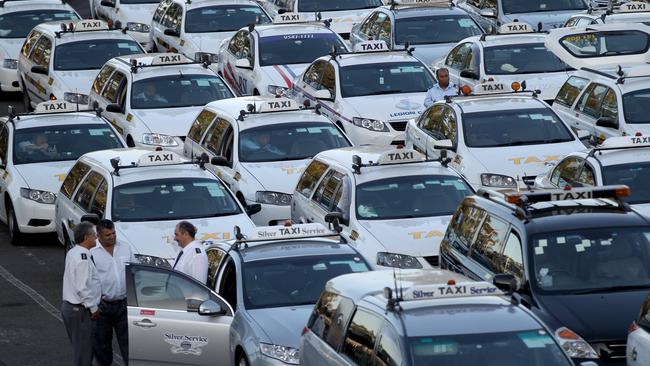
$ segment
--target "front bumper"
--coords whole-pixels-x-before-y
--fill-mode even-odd
[[[21,90],[18,74],[16,69],[11,69],[0,67],[0,91],[7,92],[20,92]]]
[[[17,223],[21,232],[24,233],[49,233],[55,231],[55,204],[44,204],[20,197],[12,202],[14,209]]]
[[[290,220],[291,216],[290,207],[292,206],[283,206],[267,204],[261,204],[262,208],[260,212],[255,214],[251,216],[252,221],[258,226],[265,226],[282,225],[286,220]],[[259,202],[251,201],[247,200],[247,204],[255,204]]]
[[[169,147],[165,146],[161,146],[161,148],[165,151],[171,151],[183,156],[183,150],[184,146],[183,141],[180,141],[178,145],[176,146]],[[155,150],[158,146],[143,144],[140,142],[135,142],[136,147],[139,148],[151,150]]]

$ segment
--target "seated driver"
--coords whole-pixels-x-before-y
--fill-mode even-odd
[[[30,153],[39,152],[49,156],[54,156],[57,154],[55,146],[50,146],[48,142],[48,136],[44,133],[37,133],[32,140],[24,141],[19,144],[19,148],[26,153]]]

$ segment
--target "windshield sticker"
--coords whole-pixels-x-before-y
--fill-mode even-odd
[[[206,87],[210,87],[210,81],[206,79],[196,79],[196,82],[198,86]]]
[[[538,255],[543,255],[544,253],[544,247],[535,247],[535,254]]]
[[[523,341],[527,348],[544,348],[548,345],[552,345],[554,343],[552,338],[543,330],[538,331],[524,332],[518,334],[519,338]]]
[[[435,341],[429,338],[423,338],[418,340],[416,344],[413,345],[413,352],[416,356],[423,357],[429,356],[448,355],[454,355],[458,353],[458,344],[457,342],[441,340],[442,341]]]
[[[582,246],[585,248],[591,247],[591,240],[587,239],[583,239],[582,242]]]
[[[539,246],[542,247],[546,247],[548,244],[546,239],[542,239],[540,240],[539,241]]]
[[[105,133],[111,131],[108,129],[89,129],[88,132],[90,136],[101,136]]]
[[[312,39],[336,39],[336,35],[333,33],[314,33],[310,34],[290,34],[261,37],[259,40],[260,43],[265,43],[279,41],[297,40]]]
[[[172,354],[182,354],[198,356],[202,355],[202,347],[206,346],[209,342],[209,338],[201,336],[181,335],[177,335],[173,333],[164,333],[164,341],[172,346],[170,350]]]
[[[380,85],[384,85],[385,84],[384,79],[384,77],[380,77],[379,79],[379,83]]]
[[[601,240],[600,243],[601,246],[608,246],[612,244],[612,240],[611,238],[606,240]]]
[[[391,68],[390,71],[391,74],[410,73],[423,73],[424,69],[420,66],[399,66],[401,67]],[[384,70],[380,70],[380,72],[382,71]]]
[[[584,246],[582,245],[584,244],[576,244],[575,246],[576,252],[584,252],[585,250]]]
[[[566,238],[564,237],[556,237],[556,243],[559,244],[565,244],[566,242]]]
[[[374,208],[363,205],[359,205],[358,210],[360,216],[365,218],[374,217],[378,217],[378,215],[375,211]]]
[[[458,22],[459,26],[463,28],[474,28],[474,24],[472,20],[470,19],[459,19]]]

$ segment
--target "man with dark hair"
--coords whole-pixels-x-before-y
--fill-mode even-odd
[[[113,361],[112,338],[114,329],[123,360],[128,364],[128,329],[125,272],[125,263],[135,262],[135,258],[128,244],[117,240],[114,223],[110,220],[104,218],[96,224],[98,243],[91,251],[96,264],[102,288],[99,319],[94,323],[94,355],[101,365],[110,366]]]
[[[450,83],[449,78],[449,73],[448,69],[444,67],[436,70],[436,75],[437,83],[432,86],[427,92],[424,102],[424,106],[427,108],[434,104],[434,102],[444,99],[444,96],[448,96],[457,95],[458,91],[456,86],[454,83]]]
[[[90,249],[95,246],[96,235],[94,225],[88,222],[81,222],[74,229],[74,240],[76,244],[66,255],[62,294],[63,302],[61,311],[65,327],[73,348],[73,365],[80,366],[91,366],[93,354],[92,333],[92,325],[91,320],[96,320],[99,316],[98,306],[100,299],[101,287],[96,267]]]
[[[179,245],[181,249],[177,257],[173,268],[178,271],[182,272],[193,277],[204,284],[207,282],[208,266],[208,259],[201,241],[195,240],[196,232],[196,228],[190,222],[182,221],[176,225],[174,233],[174,239]]]

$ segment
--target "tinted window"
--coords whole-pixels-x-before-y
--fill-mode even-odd
[[[81,162],[77,162],[72,168],[66,177],[61,187],[61,191],[66,197],[71,198],[72,194],[90,168],[89,166]]]
[[[91,41],[84,41],[62,44],[57,46],[55,50],[54,65],[54,70],[85,70],[100,69],[106,62],[112,58],[127,55],[145,53],[137,42],[129,40],[99,39],[95,39]]]
[[[50,39],[46,36],[42,36],[36,44],[33,51],[30,55],[30,58],[35,64],[50,68],[49,67],[49,63],[51,56],[52,46],[51,48],[52,43]]]
[[[595,85],[587,98],[585,103],[583,107],[583,112],[595,118],[600,117],[600,109],[601,103],[605,95],[609,89],[605,86],[601,85]]]
[[[316,192],[313,197],[312,200],[318,204],[324,209],[328,211],[332,206],[333,200],[338,188],[342,181],[343,176],[344,175],[331,169],[323,179],[318,187]]]
[[[231,126],[228,122],[220,118],[211,125],[206,134],[202,143],[202,146],[209,150],[211,152],[216,155],[221,155],[222,151],[221,147],[225,132]]]
[[[29,54],[32,48],[40,38],[41,34],[40,32],[33,30],[27,37],[21,49],[21,54],[26,57],[30,55]]]
[[[185,25],[185,32],[190,33],[222,32],[226,31],[236,31],[250,24],[263,24],[272,22],[259,6],[236,5],[232,5],[203,7],[187,11]]]
[[[200,142],[200,140],[206,130],[217,114],[208,110],[202,110],[197,117],[193,123],[186,137],[196,142]]]
[[[138,307],[185,311],[198,311],[198,307],[202,302],[210,299],[216,300],[207,289],[184,277],[180,273],[158,271],[147,269],[134,269],[133,279],[135,296],[135,300]]]
[[[118,94],[117,95],[118,90],[125,82],[126,77],[123,73],[119,72],[115,72],[112,76],[107,82],[105,87],[101,95],[109,101],[112,102],[116,102]]]
[[[0,15],[0,39],[5,38],[25,38],[34,27],[41,23],[53,21],[63,21],[70,20],[74,21],[79,19],[74,12],[63,10],[34,10],[15,12],[10,12]]]
[[[511,232],[506,242],[501,260],[500,267],[504,272],[512,274],[517,278],[521,280],[523,279],[523,259],[521,242],[519,237],[515,232]]]
[[[9,142],[9,136],[8,127],[4,126],[0,128],[0,162],[4,163],[6,165],[7,161],[7,157]]]
[[[395,38],[397,44],[404,44],[408,41],[411,45],[424,44],[449,43],[454,43],[471,36],[477,35],[482,33],[480,28],[473,19],[465,15],[447,15],[445,16],[409,17],[400,18],[396,21],[395,28]]]
[[[566,10],[583,10],[587,8],[583,0],[545,0],[544,2],[536,1],[508,0],[502,0],[503,13],[508,14],[527,13],[540,12],[548,12]]]
[[[308,198],[310,196],[319,179],[327,169],[327,165],[317,160],[313,160],[305,170],[298,183],[296,190]]]
[[[174,75],[161,76],[137,81],[132,84],[131,99],[131,107],[134,109],[149,109],[172,108],[195,106],[203,106],[209,102],[233,97],[232,93],[226,86],[221,79],[215,76],[203,75],[180,74]]]
[[[120,0],[120,4],[140,4],[159,3],[159,0]]]
[[[499,257],[501,249],[501,245],[507,234],[507,223],[490,215],[488,215],[484,221],[477,235],[471,250],[471,257],[479,263],[485,268],[493,272],[497,272],[498,270]]]
[[[628,124],[645,124],[650,123],[650,116],[647,112],[647,106],[650,105],[650,89],[644,89],[631,92],[623,95],[623,111],[625,118],[625,122]]]
[[[486,212],[478,208],[470,206],[466,203],[461,206],[456,212],[452,218],[449,225],[449,236],[450,244],[457,250],[464,254],[467,254],[468,249],[478,230],[483,219],[486,215]]]
[[[298,0],[298,12],[308,12],[331,11],[351,10],[360,9],[373,9],[383,5],[382,0]]]
[[[317,304],[316,305],[307,325],[314,334],[325,341],[333,348],[338,348],[342,341],[348,321],[349,321],[355,306],[353,301],[347,298],[331,292],[323,291]]]
[[[107,192],[108,186],[106,181],[104,180],[99,187],[96,192],[91,205],[90,212],[96,214],[101,218],[103,218],[106,206],[107,200]]]
[[[100,94],[104,86],[108,80],[114,70],[114,67],[107,65],[105,65],[98,74],[93,83],[92,89],[94,93]]]
[[[86,178],[75,196],[74,200],[76,204],[86,211],[90,210],[89,209],[90,203],[99,185],[103,180],[102,176],[99,173],[92,171]]]
[[[570,35],[565,36],[560,40],[560,44],[572,55],[579,58],[626,55],[645,53],[648,49],[650,39],[650,35],[644,32],[633,30],[625,30],[623,31],[594,32]]]
[[[350,97],[374,95],[386,94],[407,93],[426,92],[430,86],[434,84],[435,80],[430,72],[423,64],[414,62],[395,62],[393,63],[370,63],[341,67],[340,72],[341,92],[343,97]]]
[[[377,362],[376,365],[387,366],[397,366],[402,365],[402,352],[400,346],[399,338],[396,334],[392,327],[387,324],[382,331],[381,337],[377,346],[376,353]]]
[[[584,88],[588,84],[588,80],[583,78],[573,76],[569,78],[561,88],[558,93],[555,99],[555,102],[566,106],[572,106],[574,102]]]
[[[545,47],[543,43],[536,44],[532,43],[525,44],[507,45],[488,47],[484,48],[484,53],[485,73],[492,75],[527,74],[535,73],[558,72],[572,69]]]
[[[603,182],[604,185],[621,184],[627,185],[631,190],[631,195],[624,200],[627,202],[633,204],[650,203],[650,189],[647,188],[648,182],[650,182],[650,162],[637,162],[626,164],[604,166],[602,170]]]
[[[359,309],[355,314],[350,324],[343,346],[343,353],[355,363],[361,365],[370,365],[374,364],[374,347],[376,340],[379,335],[382,324],[382,319],[363,310]]]
[[[261,37],[259,40],[259,57],[261,66],[309,63],[320,57],[329,54],[334,48],[339,53],[346,53],[347,49],[344,43],[333,33],[321,33],[287,34]]]

